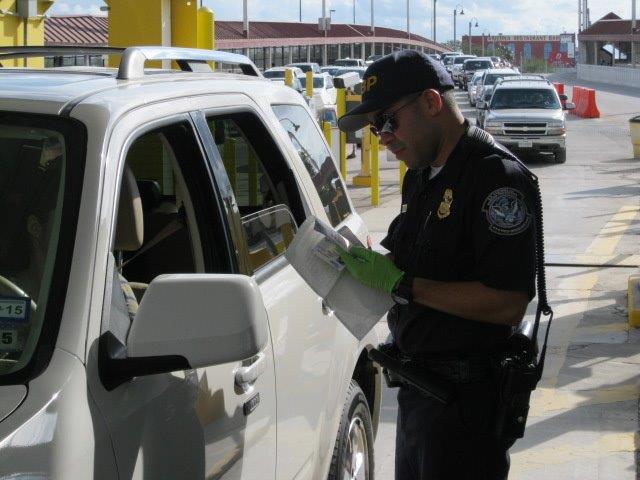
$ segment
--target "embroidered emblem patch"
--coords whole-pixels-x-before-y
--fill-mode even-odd
[[[439,206],[437,213],[438,218],[442,220],[450,215],[451,211],[451,207],[453,200],[453,194],[451,189],[447,188],[444,193],[442,201]]]
[[[531,222],[532,216],[521,192],[513,188],[505,187],[493,191],[488,195],[483,203],[482,210],[486,214],[489,230],[499,235],[515,235],[520,233],[527,229]]]

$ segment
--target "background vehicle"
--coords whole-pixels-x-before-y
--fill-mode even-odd
[[[473,58],[476,58],[474,54],[473,56],[467,55],[458,55],[453,58],[451,66],[451,75],[455,85],[462,87],[462,75],[463,77],[462,71],[463,65],[465,60]]]
[[[493,62],[488,58],[476,58],[474,59],[468,59],[463,62],[462,68],[461,72],[460,77],[462,81],[462,88],[467,89],[467,84],[476,71],[490,69],[494,68]]]
[[[336,72],[340,70],[342,68],[341,66],[333,65],[327,65],[329,66],[325,66],[321,67],[321,72],[323,73],[327,73],[332,76],[332,77],[336,75]]]
[[[335,65],[345,67],[363,67],[366,65],[365,64],[364,60],[360,59],[352,58],[345,58],[343,59],[338,59],[333,62]]]
[[[357,73],[361,80],[364,76],[365,71],[366,73],[366,67],[343,67],[335,72],[334,76],[338,76],[343,75],[346,73],[348,73],[352,72]]]
[[[492,88],[488,91],[480,93],[476,98],[476,125],[480,127],[480,128],[484,128],[484,119],[486,110],[485,106],[491,99],[493,92]]]
[[[520,76],[521,74],[515,70],[506,68],[500,69],[491,69],[485,70],[480,84],[476,94],[478,98],[484,98],[487,94],[491,92],[496,81],[500,78],[504,78],[516,76]]]
[[[312,62],[301,62],[297,63],[291,63],[286,65],[286,67],[296,67],[300,68],[303,72],[304,73],[311,71],[314,73],[321,73],[320,67],[318,63]]]
[[[336,105],[337,91],[335,87],[331,76],[327,73],[313,75],[313,88],[314,98],[317,108],[325,108],[331,105]]]
[[[490,101],[483,107],[485,111],[484,122],[485,129],[494,136],[496,140],[515,152],[522,154],[553,154],[556,163],[564,163],[566,159],[566,136],[565,113],[556,90],[547,80],[540,78],[526,78],[509,78],[497,83]],[[572,109],[575,105],[567,103],[565,109]]]
[[[13,212],[0,231],[0,293],[12,316],[3,315],[0,372],[0,476],[5,478],[106,479],[192,478],[249,479],[327,478],[345,470],[354,477],[373,478],[372,445],[379,415],[380,377],[365,350],[379,342],[374,331],[358,342],[284,258],[299,225],[312,215],[339,229],[347,227],[365,243],[367,232],[350,199],[316,121],[297,92],[265,80],[247,57],[208,50],[135,47],[122,52],[121,70],[88,67],[67,71],[3,69],[0,76],[0,209]],[[239,64],[244,74],[144,70],[144,60],[159,59]],[[369,471],[353,472],[360,465]]]
[[[485,70],[477,70],[474,74],[470,81],[467,84],[467,89],[469,100],[471,106],[475,106],[476,102],[478,88],[481,83],[482,77]]]
[[[268,69],[263,72],[263,76],[271,80],[275,79],[279,79],[284,80],[285,76],[285,72],[288,68],[293,70],[295,76],[300,77],[304,77],[304,73],[301,68],[295,67],[273,67]]]

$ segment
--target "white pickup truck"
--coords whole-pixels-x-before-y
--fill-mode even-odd
[[[374,330],[358,342],[286,260],[284,253],[304,219],[312,215],[337,228],[347,226],[365,243],[368,231],[353,207],[322,134],[299,93],[265,80],[247,57],[222,52],[154,47],[81,51],[122,56],[119,68],[27,69],[3,68],[0,76],[0,209],[3,213],[0,244],[0,478],[99,479],[285,479],[374,478],[373,444],[380,410],[380,377],[366,350],[379,344]],[[0,49],[0,61],[26,56],[63,54],[52,48]],[[238,65],[243,74],[207,72],[207,62]],[[144,68],[146,60],[175,61],[183,71]]]

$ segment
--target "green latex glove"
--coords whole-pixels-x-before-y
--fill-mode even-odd
[[[348,252],[343,250],[340,253],[340,257],[349,272],[364,285],[381,290],[388,293],[392,292],[395,286],[405,273],[397,268],[389,258],[379,253],[360,246],[352,246]]]

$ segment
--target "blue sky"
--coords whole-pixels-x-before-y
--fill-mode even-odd
[[[573,0],[555,0],[549,3],[538,0],[520,0],[513,2],[499,0],[437,0],[437,41],[445,41],[453,38],[453,7],[462,4],[466,15],[457,17],[457,37],[468,32],[469,22],[474,16],[477,20],[478,28],[473,21],[472,34],[488,33],[519,34],[557,34],[566,31],[573,34],[577,27],[577,2]],[[249,18],[255,20],[299,21],[299,2],[302,1],[302,18],[304,22],[315,22],[322,14],[322,0],[249,0]],[[406,10],[407,0],[375,0],[375,25],[406,30]],[[433,0],[409,0],[411,13],[411,32],[431,38]],[[100,15],[100,6],[105,4],[99,0],[57,0],[48,13],[53,15],[91,13]],[[611,10],[624,18],[631,18],[631,1],[627,0],[590,1],[591,18],[593,22]],[[241,20],[243,0],[202,0],[204,4],[213,10],[218,20]],[[327,10],[336,9],[332,14],[332,23],[351,23],[353,19],[353,0],[326,0]],[[356,0],[356,23],[370,24],[370,0]]]

